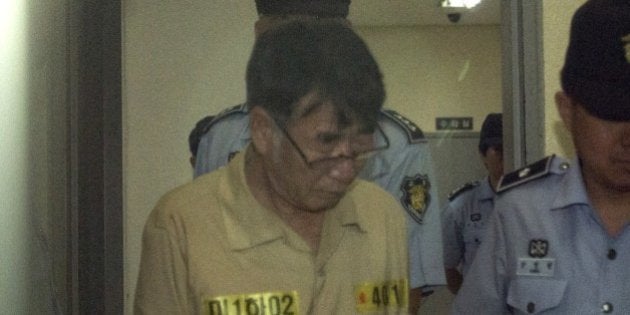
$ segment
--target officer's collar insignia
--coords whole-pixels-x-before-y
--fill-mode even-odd
[[[470,215],[470,219],[472,222],[476,222],[481,220],[481,216],[482,217],[480,213],[474,213]]]
[[[624,46],[625,53],[625,57],[629,64],[630,62],[630,34],[624,35],[621,39]]]
[[[549,248],[548,241],[543,239],[532,239],[529,243],[529,249],[528,253],[530,257],[535,258],[542,258],[546,256]]]
[[[544,176],[550,173],[551,169],[551,163],[554,159],[554,155],[551,155],[532,164],[504,175],[500,180],[497,189],[497,193],[505,191],[511,188],[530,181]]]
[[[519,178],[522,178],[528,176],[531,171],[532,170],[528,167],[527,167],[523,169],[518,173]]]
[[[421,224],[423,222],[423,218],[428,208],[431,198],[429,191],[430,187],[430,183],[427,175],[422,175],[418,174],[413,177],[406,176],[403,180],[401,187],[403,194],[401,198],[401,202],[408,214],[417,222]]]

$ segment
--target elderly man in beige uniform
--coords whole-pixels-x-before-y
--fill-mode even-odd
[[[357,175],[370,155],[388,147],[389,143],[377,122],[384,99],[382,76],[374,59],[363,41],[349,28],[340,24],[311,21],[290,23],[264,33],[257,40],[247,68],[247,102],[250,112],[252,143],[226,166],[172,191],[162,198],[148,219],[145,229],[135,308],[137,314],[371,314],[407,314],[408,296],[408,261],[405,218],[398,202],[389,194],[374,184],[358,179]]]

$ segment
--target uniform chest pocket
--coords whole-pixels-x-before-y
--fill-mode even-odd
[[[560,302],[565,292],[566,284],[566,280],[531,278],[519,278],[511,281],[508,290],[507,303],[513,308],[525,314],[537,314],[555,308]]]
[[[480,228],[475,228],[473,229],[469,229],[463,236],[464,243],[468,246],[478,246],[480,245],[482,240],[483,230],[479,229]]]

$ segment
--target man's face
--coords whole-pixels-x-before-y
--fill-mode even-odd
[[[503,174],[503,152],[502,147],[496,146],[491,146],[486,150],[485,155],[482,155],[482,159],[483,163],[486,168],[491,179],[495,182],[497,182]]]
[[[298,208],[311,212],[322,211],[334,207],[348,190],[365,162],[352,158],[357,152],[373,146],[373,132],[364,131],[355,124],[351,124],[341,130],[337,123],[337,113],[333,105],[328,102],[314,106],[312,105],[321,101],[313,94],[308,94],[299,101],[295,111],[284,130],[277,128],[274,133],[275,140],[274,151],[267,159],[268,170],[274,193],[278,194],[286,201]]]
[[[571,133],[576,150],[582,164],[582,172],[587,188],[592,186],[612,192],[630,192],[630,122],[619,122],[603,120],[592,115],[585,110],[583,106],[571,102],[568,106],[570,120],[567,124]]]

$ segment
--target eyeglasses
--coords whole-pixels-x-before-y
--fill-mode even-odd
[[[355,135],[347,135],[336,133],[325,133],[319,136],[310,143],[312,150],[318,153],[322,157],[309,160],[304,152],[290,135],[286,129],[281,127],[276,122],[276,124],[283,134],[297,151],[307,166],[312,169],[329,169],[345,159],[350,159],[359,162],[363,162],[370,158],[379,152],[387,149],[390,145],[389,140],[378,124],[372,133],[362,133]],[[351,154],[347,155],[332,156],[339,145],[344,145],[345,140],[350,147]]]

